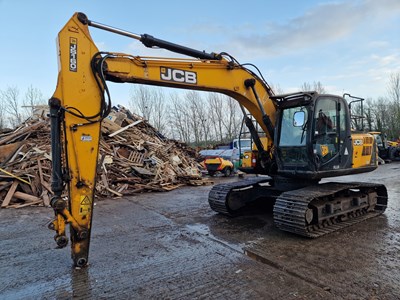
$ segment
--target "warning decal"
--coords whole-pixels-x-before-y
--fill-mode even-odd
[[[329,149],[327,145],[320,145],[320,146],[322,157],[326,156],[329,152]]]
[[[90,197],[86,195],[80,197],[80,205],[79,214],[83,216],[89,214],[91,211],[91,207],[92,201]]]

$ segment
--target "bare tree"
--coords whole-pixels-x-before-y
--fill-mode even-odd
[[[23,104],[27,115],[32,115],[34,111],[35,107],[35,106],[44,105],[46,104],[42,93],[39,89],[35,88],[31,85],[32,86],[29,86],[26,93],[25,94],[25,99],[23,100]]]
[[[162,89],[157,89],[152,92],[153,104],[154,111],[153,111],[151,120],[149,120],[154,127],[159,131],[164,134],[168,133],[167,132],[167,108],[168,104],[167,101],[168,101],[166,96]]]
[[[243,118],[243,114],[240,109],[239,105],[236,100],[233,99],[227,96],[222,96],[225,98],[224,107],[225,107],[224,112],[223,124],[225,129],[226,137],[227,140],[230,141],[233,139],[238,137],[240,132],[241,123]]]
[[[301,91],[310,91],[312,90],[311,85],[310,83],[306,82],[304,82],[301,87],[300,86]]]
[[[320,94],[325,94],[326,92],[326,90],[320,81],[316,82],[313,83],[314,87],[314,90],[318,92]]]
[[[186,143],[189,143],[191,139],[191,135],[189,123],[189,117],[186,105],[179,95],[175,94],[170,94],[170,105],[168,110],[169,114],[169,125],[170,125],[173,138],[178,139]]]
[[[390,75],[388,89],[389,99],[400,105],[400,72],[396,73],[393,73]]]
[[[392,73],[389,78],[388,90],[387,88],[391,108],[390,111],[391,113],[389,117],[389,130],[388,134],[392,139],[396,139],[400,138],[400,72],[396,73]]]
[[[216,93],[209,93],[208,98],[209,105],[210,109],[210,117],[212,122],[215,135],[216,139],[220,141],[224,140],[223,139],[223,115],[224,115],[223,111],[224,107],[223,102],[224,102],[223,95]]]
[[[398,112],[396,111],[397,107],[396,107],[395,103],[391,102],[388,105],[388,113],[386,116],[386,121],[387,127],[386,132],[387,136],[391,139],[395,139],[399,138],[399,121]]]
[[[275,94],[277,95],[284,94],[284,91],[279,84],[272,84],[274,83],[270,84],[270,86],[271,88],[274,93]]]
[[[208,144],[211,134],[210,132],[212,123],[209,112],[209,107],[208,103],[205,99],[202,94],[196,91],[190,91],[185,94],[185,100],[189,109],[190,121],[192,133],[194,134],[194,141],[196,146],[199,146],[203,144]]]
[[[326,93],[326,89],[325,89],[320,81],[315,82],[315,80],[312,85],[310,83],[306,82],[303,83],[301,87],[300,86],[301,91],[315,91],[320,94],[324,94]]]
[[[147,87],[143,85],[139,85],[132,89],[131,91],[131,95],[129,103],[131,109],[135,112],[136,112],[145,118],[145,119],[150,120],[154,107],[154,98],[153,98],[151,90]]]
[[[202,117],[203,118],[204,117],[202,112],[201,105],[201,97],[199,93],[195,91],[190,91],[185,93],[184,97],[186,105],[188,109],[187,113],[190,116],[189,121],[189,125],[194,138],[195,145],[199,145],[202,139],[202,130],[200,125]]]
[[[166,134],[168,129],[167,126],[167,111],[168,101],[167,97],[164,92],[161,88],[156,88],[140,85],[131,90],[131,95],[129,103],[130,109],[147,119],[151,125],[155,127],[159,131],[164,134]]]
[[[372,99],[371,98],[367,98],[365,101],[364,110],[364,116],[366,128],[367,131],[372,131],[374,130],[375,122],[373,114],[374,107],[374,103]]]
[[[5,111],[9,116],[8,115],[9,121],[11,126],[15,127],[21,123],[23,118],[19,101],[19,89],[15,86],[13,87],[9,87],[5,90],[7,91],[2,92],[2,98],[4,105]]]
[[[387,132],[388,128],[387,121],[388,110],[387,99],[382,97],[380,97],[374,104],[373,114],[376,122],[376,129],[381,132]]]

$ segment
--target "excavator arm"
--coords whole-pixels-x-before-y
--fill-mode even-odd
[[[49,102],[50,107],[53,169],[52,178],[52,189],[54,193],[51,203],[55,213],[55,220],[48,226],[56,232],[55,239],[59,247],[65,247],[68,242],[65,232],[66,224],[70,224],[70,233],[73,261],[75,266],[81,267],[87,265],[93,210],[94,194],[101,122],[110,111],[111,104],[106,81],[135,83],[195,90],[217,92],[225,94],[235,99],[253,115],[268,136],[270,143],[266,150],[270,150],[273,139],[276,107],[271,98],[272,92],[266,81],[225,53],[207,53],[157,39],[148,35],[137,35],[91,21],[82,13],[76,13],[61,30],[58,37],[59,74],[56,90]],[[147,47],[160,47],[194,58],[176,58],[142,57],[119,53],[100,52],[94,43],[89,33],[88,26],[100,28],[140,40]],[[65,200],[63,192],[67,184],[68,195]],[[258,137],[253,130],[253,138],[257,141]]]

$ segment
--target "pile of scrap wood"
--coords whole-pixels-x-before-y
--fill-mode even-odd
[[[145,120],[131,113],[122,107],[114,108],[110,115],[102,121],[102,137],[100,143],[99,165],[95,193],[96,197],[108,197],[128,195],[146,191],[168,191],[184,185],[201,185],[211,183],[201,177],[201,168],[198,162],[198,153],[181,142],[165,138]],[[51,166],[50,127],[46,112],[42,111],[40,115],[30,119],[14,130],[6,133],[0,133],[0,199],[1,207],[13,207],[18,208],[33,205],[43,205],[48,206],[52,194],[51,189]]]

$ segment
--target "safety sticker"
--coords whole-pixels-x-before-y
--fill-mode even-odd
[[[81,137],[81,141],[86,142],[91,142],[92,140],[92,136],[83,134]]]
[[[79,214],[83,216],[84,216],[90,213],[91,211],[91,207],[92,201],[90,197],[86,195],[80,197],[80,205]]]
[[[320,146],[322,157],[326,156],[329,152],[329,149],[327,145],[320,145]]]

